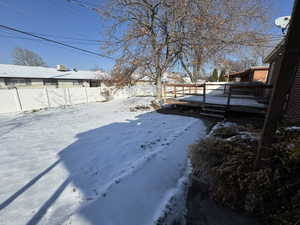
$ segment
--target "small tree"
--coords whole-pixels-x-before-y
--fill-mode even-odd
[[[35,66],[41,66],[45,67],[47,66],[45,62],[43,61],[42,57],[32,51],[29,50],[24,48],[15,48],[13,51],[12,55],[13,57],[13,63],[16,65]]]
[[[213,72],[209,80],[209,81],[213,82],[217,82],[218,80],[218,70],[215,68],[213,71]]]
[[[223,69],[220,74],[219,78],[219,82],[225,82],[226,80],[226,76],[225,78],[226,71]]]

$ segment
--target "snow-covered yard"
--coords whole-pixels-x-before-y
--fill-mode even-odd
[[[186,183],[187,165],[187,146],[206,134],[206,130],[203,122],[193,118],[159,114],[151,111],[130,112],[129,107],[151,100],[147,98],[133,98],[101,103],[95,103],[62,109],[53,109],[29,114],[0,116],[0,225],[29,225],[42,224],[59,225],[63,224],[122,225],[135,225],[152,224],[166,212],[166,205],[178,205],[173,208],[182,211],[178,206],[183,207],[179,202]]]

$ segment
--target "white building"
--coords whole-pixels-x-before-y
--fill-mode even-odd
[[[15,87],[22,88],[40,88],[44,86],[49,87],[95,87],[100,86],[102,78],[106,76],[105,72],[97,71],[85,71],[73,69],[74,70],[69,70],[64,67],[60,65],[56,68],[42,67],[25,66],[5,64],[0,64],[0,88],[11,88]]]

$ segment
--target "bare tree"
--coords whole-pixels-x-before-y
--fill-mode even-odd
[[[27,49],[18,47],[14,49],[12,54],[13,58],[13,63],[16,65],[35,66],[41,66],[46,67],[47,65],[39,55]]]
[[[96,65],[89,70],[91,71],[99,71],[104,72],[105,70],[97,65]]]
[[[255,0],[251,1],[245,0],[188,0],[186,6],[183,10],[185,10],[184,27],[182,31],[184,37],[181,39],[182,51],[180,55],[180,62],[183,68],[189,75],[193,82],[200,76],[203,65],[213,60],[218,61],[227,55],[241,51],[249,50],[254,47],[265,45],[269,36],[265,34],[265,30],[267,18],[267,5],[265,0]]]
[[[265,44],[267,37],[263,26],[266,21],[267,11],[267,0],[148,0],[107,0],[98,8],[91,8],[96,12],[100,13],[103,18],[107,20],[110,25],[107,35],[108,40],[103,48],[110,54],[119,54],[121,51],[120,59],[130,59],[131,62],[140,61],[135,71],[145,74],[155,80],[157,85],[157,98],[161,99],[161,79],[163,73],[178,65],[189,75],[192,81],[196,81],[201,75],[205,64],[215,61],[238,50],[242,50]],[[84,5],[81,1],[73,0],[70,2],[79,2]]]
[[[141,61],[139,60],[133,60],[121,58],[122,59],[117,60],[117,62],[114,67],[111,73],[111,77],[115,84],[117,88],[120,88],[126,86],[132,86],[139,77],[134,77],[134,73],[136,72],[140,65]]]
[[[178,34],[178,24],[180,12],[175,10],[178,5],[177,1],[159,0],[112,0],[105,6],[101,12],[102,16],[112,21],[112,27],[108,33],[109,41],[107,41],[106,46],[109,51],[114,52],[122,50],[122,54],[120,59],[131,59],[130,62],[139,62],[137,68],[133,67],[135,71],[145,74],[152,78],[156,81],[157,91],[157,98],[161,100],[162,94],[162,84],[161,79],[164,72],[174,65],[180,52],[177,44]]]

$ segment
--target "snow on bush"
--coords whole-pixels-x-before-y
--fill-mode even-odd
[[[278,225],[292,225],[296,224],[300,214],[300,135],[300,129],[297,127],[290,127],[278,129],[272,145],[265,149],[265,153],[262,159],[262,166],[258,169],[254,171],[253,166],[256,156],[259,138],[259,134],[246,127],[236,125],[238,124],[218,123],[212,130],[209,135],[197,144],[193,145],[191,152],[191,156],[193,167],[199,171],[199,178],[204,182],[208,184],[210,197],[227,207],[240,210],[253,215],[258,216],[267,224]]]

